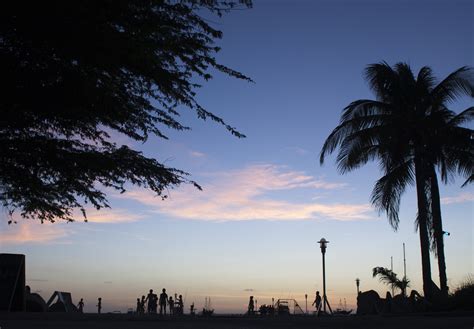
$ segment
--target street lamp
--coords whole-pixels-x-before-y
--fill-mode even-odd
[[[356,278],[355,283],[356,281],[357,291],[357,295],[359,295],[360,291],[359,292],[360,280],[359,278]]]
[[[329,308],[329,309],[332,314],[332,312],[331,308],[327,300],[326,292],[326,288],[325,269],[325,255],[327,247],[327,243],[330,243],[325,238],[321,238],[321,240],[317,242],[321,245],[320,246],[322,254],[323,275],[323,310],[325,314],[326,312],[326,303]]]

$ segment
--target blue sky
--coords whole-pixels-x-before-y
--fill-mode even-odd
[[[133,307],[135,299],[151,288],[158,290],[162,288],[185,295],[187,304],[194,302],[198,308],[203,306],[205,296],[211,296],[217,312],[244,312],[250,294],[255,295],[259,303],[269,303],[272,298],[295,298],[303,305],[305,292],[312,298],[316,289],[322,290],[321,257],[317,241],[323,236],[330,241],[327,254],[328,296],[333,306],[345,298],[349,306],[355,304],[355,278],[360,277],[362,290],[374,289],[383,295],[387,288],[370,277],[373,266],[389,266],[392,255],[396,272],[403,272],[402,242],[407,244],[407,274],[414,288],[422,292],[419,240],[414,228],[416,202],[413,189],[407,191],[402,200],[400,230],[394,233],[383,214],[378,215],[369,204],[371,188],[380,174],[375,163],[341,177],[331,156],[321,168],[318,161],[319,150],[330,131],[337,125],[342,108],[355,99],[373,97],[362,77],[366,65],[384,60],[390,64],[402,61],[409,63],[415,72],[427,64],[440,79],[463,65],[474,66],[474,3],[467,1],[255,1],[253,9],[234,11],[220,18],[212,16],[213,25],[224,32],[219,61],[250,76],[256,83],[247,83],[218,74],[197,93],[200,103],[248,136],[239,140],[215,123],[198,121],[191,112],[184,109],[183,121],[193,128],[187,132],[168,131],[169,141],[152,138],[145,144],[134,143],[117,135],[115,139],[175,167],[188,171],[205,188],[201,193],[187,185],[169,192],[169,200],[162,201],[144,190],[133,188],[123,196],[111,191],[111,209],[89,214],[90,223],[39,225],[25,221],[11,227],[1,222],[1,251],[27,254],[27,282],[47,299],[54,290],[72,291],[74,299],[85,298],[85,311],[93,311],[97,297],[102,296],[105,311],[122,310]],[[473,268],[473,187],[461,188],[461,179],[441,188],[445,230],[452,234],[445,239],[449,285],[454,288]],[[472,105],[472,100],[464,99],[451,106],[457,111]],[[437,281],[436,261],[432,259],[433,278]]]

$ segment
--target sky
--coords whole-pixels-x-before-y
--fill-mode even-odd
[[[111,209],[88,213],[89,222],[39,224],[31,220],[21,220],[15,225],[7,225],[7,214],[0,222],[0,252],[25,254],[27,283],[47,300],[55,290],[71,292],[74,302],[84,297],[86,313],[95,311],[97,297],[102,297],[104,312],[125,311],[135,305],[136,298],[151,289],[184,295],[186,312],[192,302],[201,310],[208,295],[217,313],[245,313],[249,295],[254,295],[258,304],[271,303],[271,298],[294,298],[305,309],[305,293],[310,307],[316,290],[322,290],[321,253],[317,242],[323,237],[329,241],[326,257],[327,295],[333,309],[346,301],[348,308],[356,308],[356,277],[361,279],[361,291],[373,289],[383,296],[388,288],[371,276],[372,267],[379,266],[390,267],[393,257],[393,270],[403,276],[403,242],[406,247],[407,275],[414,290],[422,291],[419,237],[415,230],[416,200],[413,188],[408,189],[402,199],[399,230],[395,232],[390,226],[384,213],[378,214],[370,204],[371,190],[380,173],[374,162],[344,176],[338,172],[334,156],[328,157],[324,165],[319,166],[319,152],[326,137],[338,123],[341,110],[353,100],[373,97],[362,75],[367,64],[385,61],[391,65],[401,61],[409,63],[416,73],[422,66],[430,66],[439,80],[463,65],[474,66],[474,2],[465,0],[427,1],[309,1],[255,0],[253,9],[233,11],[222,17],[208,17],[210,23],[225,34],[218,44],[222,49],[217,58],[220,62],[251,77],[256,83],[243,82],[218,73],[198,91],[197,101],[247,136],[244,140],[234,137],[218,124],[198,120],[192,112],[185,109],[181,120],[193,128],[185,132],[166,131],[169,141],[151,138],[143,145],[114,134],[115,141],[138,149],[170,166],[186,170],[203,188],[202,192],[186,184],[169,191],[165,202],[145,190],[131,186],[126,194],[108,191]],[[444,229],[451,234],[445,238],[448,285],[453,289],[474,270],[473,186],[461,188],[462,180],[458,179],[440,188]],[[457,112],[472,105],[472,100],[464,99],[450,106]],[[437,260],[432,258],[432,277],[438,283]]]

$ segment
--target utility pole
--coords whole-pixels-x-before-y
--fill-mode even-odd
[[[404,269],[404,276],[403,278],[405,282],[406,279],[406,266],[405,249],[405,243],[403,243],[403,253]],[[405,297],[407,295],[406,290],[406,286],[402,292]]]
[[[392,298],[394,295],[394,286],[392,282],[391,286]],[[393,274],[393,256],[391,256],[391,270]]]
[[[305,294],[305,298],[306,308],[306,314],[308,314],[308,307],[307,300],[308,296],[309,295]]]
[[[405,243],[403,243],[403,251],[404,267],[404,278],[406,278],[406,265],[405,250]]]

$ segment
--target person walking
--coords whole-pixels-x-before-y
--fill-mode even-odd
[[[320,295],[319,291],[316,291],[316,294],[314,302],[313,301],[312,305],[315,305],[316,309],[316,313],[317,311],[318,315],[321,308],[322,304],[321,306],[322,299]]]
[[[99,297],[98,300],[98,304],[96,305],[98,309],[98,314],[101,314],[102,304],[102,298]]]

